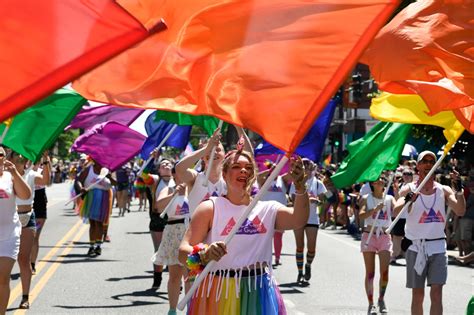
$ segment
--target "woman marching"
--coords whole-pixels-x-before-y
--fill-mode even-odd
[[[17,259],[20,248],[20,237],[22,226],[17,211],[16,198],[21,198],[26,200],[31,198],[32,192],[28,185],[19,173],[14,164],[5,159],[6,153],[3,147],[0,147],[0,314],[5,314],[9,299],[10,291],[10,275],[16,259]]]
[[[101,179],[98,175],[101,173],[102,167],[99,163],[92,161],[93,164],[85,168],[80,174],[78,180],[78,184],[84,198],[80,211],[80,215],[84,220],[88,220],[90,225],[89,233],[90,243],[90,247],[87,253],[87,256],[94,257],[102,254],[102,250],[101,248],[104,230],[104,224],[108,224],[110,214],[112,206],[112,184],[116,184],[115,180],[108,174],[105,178]],[[98,184],[90,190],[85,190],[97,181]]]
[[[319,224],[318,205],[320,205],[324,195],[327,191],[325,185],[314,176],[315,165],[310,159],[302,159],[304,165],[307,178],[306,186],[309,195],[310,205],[310,212],[308,220],[305,226],[299,229],[295,229],[294,232],[296,243],[296,262],[298,271],[297,282],[299,284],[304,284],[304,281],[309,281],[311,278],[311,265],[314,259],[316,252],[316,246]],[[307,240],[306,265],[304,262],[305,234]],[[293,200],[295,200],[295,186],[292,184],[290,191]],[[303,264],[305,270],[303,275]]]
[[[179,259],[183,264],[187,264],[191,276],[195,276],[211,259],[217,262],[203,281],[188,305],[188,314],[286,314],[282,298],[271,272],[272,248],[272,238],[275,229],[282,230],[300,228],[308,221],[309,201],[305,186],[306,178],[301,159],[293,163],[291,173],[296,188],[294,208],[289,208],[276,201],[259,201],[240,228],[232,241],[226,246],[223,241],[251,201],[251,187],[256,178],[256,168],[253,155],[245,151],[235,151],[229,152],[223,162],[223,176],[228,189],[224,197],[212,197],[199,205],[192,217],[191,224],[185,235],[180,247]]]
[[[380,269],[379,292],[378,304],[379,312],[384,314],[389,312],[385,304],[384,297],[389,278],[389,267],[392,244],[391,236],[386,234],[384,230],[389,227],[392,221],[391,218],[392,212],[395,205],[395,199],[390,195],[385,194],[384,200],[384,190],[388,180],[382,175],[377,181],[370,183],[371,193],[363,197],[362,204],[359,215],[361,219],[365,220],[365,226],[362,237],[361,244],[361,251],[363,254],[366,272],[365,277],[365,288],[369,305],[368,310],[368,315],[373,315],[377,314],[377,308],[374,304],[373,297],[373,286],[375,275],[375,255],[378,254],[379,258]],[[374,230],[369,242],[367,242],[370,231],[373,225],[375,225]]]
[[[17,209],[22,227],[20,243],[20,249],[18,259],[20,270],[20,274],[22,286],[22,297],[19,308],[22,309],[29,309],[29,293],[31,282],[32,273],[31,258],[35,236],[36,228],[35,214],[33,210],[33,206],[35,185],[48,185],[50,181],[50,160],[46,151],[42,157],[44,166],[42,174],[35,172],[32,167],[28,168],[26,167],[28,160],[12,150],[10,157],[11,161],[30,188],[32,192],[31,197],[26,199],[16,198]]]
[[[189,204],[187,197],[187,186],[180,180],[179,176],[176,176],[174,167],[172,171],[176,185],[174,188],[170,187],[165,187],[160,193],[155,206],[160,214],[168,207],[170,209],[167,213],[168,217],[167,223],[164,229],[161,243],[158,250],[152,259],[155,265],[167,265],[169,270],[168,288],[168,294],[170,309],[167,315],[172,315],[176,314],[176,308],[180,292],[181,280],[187,273],[186,268],[178,261],[178,254],[179,246],[182,240],[190,219]]]

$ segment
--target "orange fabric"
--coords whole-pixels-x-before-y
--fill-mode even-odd
[[[164,1],[150,0],[132,1],[120,0],[120,4],[145,24],[157,17],[163,17],[170,31],[157,34],[74,82],[73,87],[86,98],[124,106],[162,109],[200,115],[212,115],[233,124],[246,127],[258,133],[274,146],[292,153],[352,67],[362,51],[385,22],[397,4],[396,0],[367,0],[361,1],[309,0],[200,0]]]
[[[380,88],[388,92],[399,94],[417,94],[421,96],[428,106],[432,115],[445,110],[465,109],[457,111],[460,116],[463,111],[465,119],[472,116],[474,100],[474,38],[473,34],[474,26],[472,15],[474,11],[474,2],[458,0],[425,0],[411,4],[401,12],[388,24],[383,28],[366,51],[362,59],[363,62],[368,64],[374,77],[380,84]],[[472,134],[474,130],[471,123],[465,120],[463,124]]]
[[[0,80],[0,121],[10,117],[52,93],[92,68],[148,36],[147,30],[134,18],[112,0],[90,0],[86,1],[68,0],[24,0],[20,1],[0,1],[0,61],[3,75]]]

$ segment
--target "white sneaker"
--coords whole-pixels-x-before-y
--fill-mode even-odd
[[[388,308],[386,306],[384,301],[382,300],[383,301],[378,301],[378,305],[379,311],[381,314],[387,314],[388,312]]]
[[[377,315],[378,313],[377,314],[377,309],[375,305],[374,304],[370,304],[368,308],[368,310],[367,315]]]

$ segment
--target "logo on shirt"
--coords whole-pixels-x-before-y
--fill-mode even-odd
[[[419,222],[420,224],[431,223],[444,223],[444,219],[440,211],[435,212],[434,209],[431,208],[428,213],[425,210],[423,213],[420,218]]]
[[[257,216],[251,221],[247,218],[240,227],[236,234],[252,235],[257,234],[265,234],[267,231],[263,223]],[[236,223],[234,219],[235,218],[231,218],[224,229],[221,234],[221,236],[225,236],[228,235]]]
[[[268,191],[271,192],[282,192],[282,191],[281,187],[279,187],[275,184],[273,184],[269,189]]]
[[[184,202],[181,207],[178,205],[177,205],[175,213],[175,215],[182,215],[189,214],[189,206],[187,202]]]
[[[0,189],[0,199],[8,199],[9,197],[6,191],[2,189]]]
[[[388,220],[388,213],[384,211],[380,211],[378,216],[378,220]],[[375,212],[372,216],[373,220],[374,218],[375,220],[376,214]]]

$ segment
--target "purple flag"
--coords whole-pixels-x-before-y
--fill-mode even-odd
[[[126,126],[116,122],[107,122],[99,124],[88,130],[82,135],[78,137],[71,148],[72,151],[88,154],[94,160],[111,171],[114,171],[123,165],[139,153],[146,137],[140,133]]]
[[[105,105],[101,106],[93,107],[89,106],[85,107],[78,113],[69,126],[67,126],[65,130],[72,129],[89,129],[98,124],[110,121],[115,121],[124,125],[130,125],[137,117],[145,111],[141,109],[126,108],[117,106],[109,105]]]

